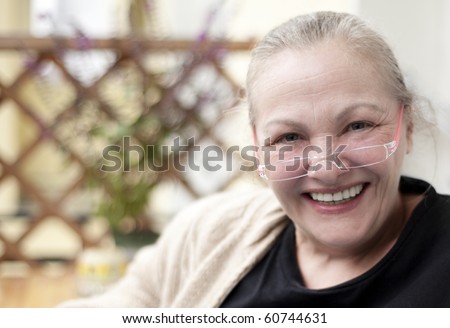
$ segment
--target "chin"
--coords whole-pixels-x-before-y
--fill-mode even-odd
[[[337,251],[340,250],[345,251],[352,250],[356,250],[362,247],[367,241],[367,234],[363,232],[359,232],[355,236],[355,232],[345,231],[335,231],[332,233],[324,235],[323,233],[315,238],[319,244],[323,245],[327,248],[333,249]]]

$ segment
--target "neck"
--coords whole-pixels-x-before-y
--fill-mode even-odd
[[[340,250],[338,251],[334,249],[333,252],[327,252],[322,249],[303,243],[297,246],[297,260],[303,279],[305,286],[309,288],[316,289],[331,287],[350,280],[362,274],[370,269],[384,257],[394,245],[397,239],[386,242],[370,252],[351,252]]]

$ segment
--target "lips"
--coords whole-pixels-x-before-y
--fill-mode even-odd
[[[359,184],[349,188],[332,193],[315,192],[309,193],[310,198],[315,201],[326,204],[338,204],[346,202],[353,199],[362,192],[364,186],[363,184]]]

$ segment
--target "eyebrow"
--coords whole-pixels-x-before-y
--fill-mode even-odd
[[[369,108],[381,114],[385,114],[387,112],[381,108],[373,103],[362,102],[360,103],[356,103],[348,106],[341,110],[333,119],[335,121],[342,121],[345,117],[349,115],[355,111],[362,108]],[[272,125],[281,124],[294,127],[298,129],[299,128],[303,130],[308,130],[308,125],[302,122],[296,121],[292,119],[275,119],[266,124],[264,128],[265,130]]]
[[[271,121],[267,124],[264,127],[263,131],[268,134],[268,130],[270,126],[275,125],[281,125],[289,127],[291,127],[296,130],[308,131],[307,129],[307,125],[302,122],[295,121],[291,119],[276,119],[272,121]]]
[[[343,120],[344,118],[359,109],[364,108],[369,108],[381,114],[386,114],[387,112],[388,111],[384,110],[377,105],[376,105],[372,103],[362,102],[360,103],[356,103],[346,107],[337,114],[334,118],[334,120],[339,121]]]

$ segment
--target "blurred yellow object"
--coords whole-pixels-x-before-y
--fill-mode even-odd
[[[77,291],[80,296],[87,296],[103,292],[111,285],[122,277],[125,273],[128,261],[126,253],[119,249],[113,249],[91,248],[83,251],[79,256],[76,263]]]

